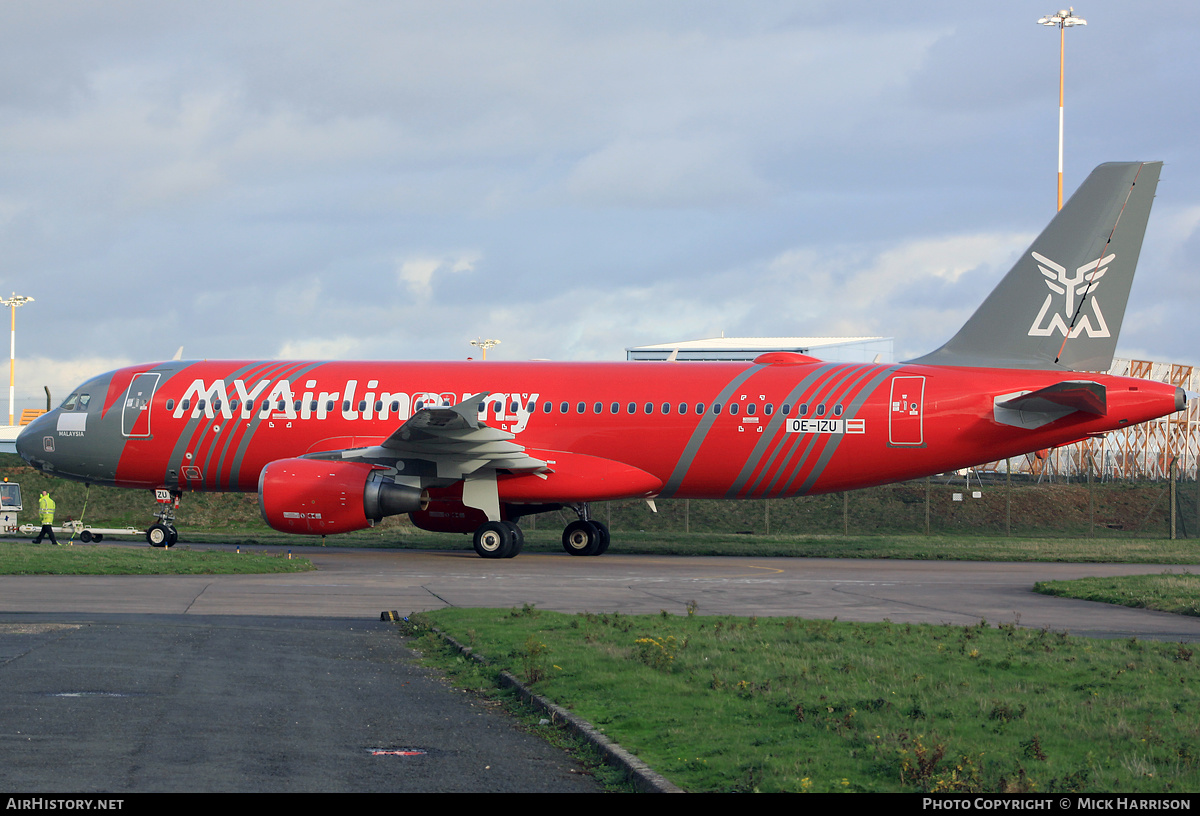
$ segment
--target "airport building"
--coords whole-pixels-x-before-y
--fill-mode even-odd
[[[893,337],[720,337],[626,348],[627,361],[665,361],[674,351],[676,361],[751,361],[763,353],[778,351],[794,352],[812,356],[828,362],[869,362],[894,363]]]

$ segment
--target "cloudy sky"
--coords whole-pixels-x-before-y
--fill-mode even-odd
[[[1035,22],[1057,8],[1045,2],[705,2],[537,1],[158,2],[4,1],[0,3],[0,290],[36,298],[18,312],[18,407],[44,402],[43,384],[60,400],[77,381],[115,366],[173,356],[259,358],[463,359],[476,336],[501,338],[491,359],[623,360],[626,346],[719,335],[894,335],[898,358],[922,354],[948,339],[1053,214],[1055,205],[1058,32]],[[1091,0],[1076,9],[1089,25],[1067,31],[1067,194],[1103,160],[1166,161],[1119,350],[1120,355],[1200,364],[1200,148],[1200,4],[1168,0],[1144,17],[1137,3]]]

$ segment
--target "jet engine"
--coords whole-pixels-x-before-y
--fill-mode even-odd
[[[264,520],[273,528],[282,532],[319,535],[342,533],[369,527],[386,516],[420,511],[428,505],[428,494],[419,488],[397,483],[382,472],[382,468],[367,463],[298,458],[274,461],[262,470],[259,481],[260,508]]]

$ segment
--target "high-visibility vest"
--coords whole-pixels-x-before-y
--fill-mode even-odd
[[[39,502],[40,523],[44,525],[53,523],[56,506],[54,501],[49,495],[41,496]]]

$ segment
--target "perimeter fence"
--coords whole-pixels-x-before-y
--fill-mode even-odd
[[[969,477],[935,477],[847,492],[789,499],[729,501],[709,500],[657,500],[653,512],[645,501],[596,502],[591,508],[592,515],[615,531],[696,532],[795,535],[901,535],[978,534],[1007,536],[1172,538],[1193,538],[1200,538],[1200,484],[1195,480],[1121,481],[1055,480],[1017,475],[974,473]],[[554,527],[576,517],[572,511],[521,520],[523,525]]]

